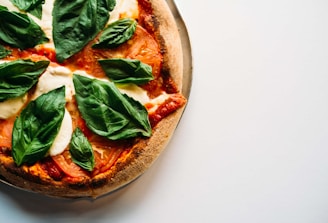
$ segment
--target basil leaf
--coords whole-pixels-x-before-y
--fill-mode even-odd
[[[113,59],[108,59],[100,60],[98,61],[106,74],[113,82],[118,83],[128,83],[143,84],[149,82],[149,81],[154,79],[153,75],[152,74],[152,67],[138,60],[131,59],[115,58]]]
[[[106,28],[101,35],[98,43],[95,44],[91,47],[96,48],[115,48],[117,47],[128,40],[132,37],[136,29],[137,22],[133,19],[128,18],[124,18],[116,21],[107,26]]]
[[[104,28],[109,18],[109,11],[113,8],[114,0],[78,0],[74,1],[60,0],[55,0],[52,14],[53,16],[53,38],[56,50],[57,60],[61,62],[78,52]]]
[[[15,121],[12,136],[12,152],[15,163],[19,166],[23,164],[23,163],[32,164],[43,158],[47,153],[51,146],[60,128],[64,116],[65,106],[65,87],[63,86],[40,96],[35,101],[31,101]]]
[[[16,7],[22,11],[31,13],[33,15],[40,19],[42,18],[42,4],[44,4],[45,0],[10,0]]]
[[[84,169],[89,170],[87,171],[92,171],[95,165],[95,159],[92,147],[90,143],[83,133],[79,128],[76,128],[74,132],[70,143],[69,150],[72,157],[72,161]]]
[[[18,97],[23,95],[35,85],[38,81],[38,77],[45,71],[49,64],[49,61],[43,61],[33,62],[29,60],[18,60],[0,64],[0,102],[4,101],[10,98]]]
[[[103,136],[111,140],[125,139],[139,136],[144,136],[149,137],[151,134],[151,127],[148,119],[148,115],[147,111],[143,105],[137,101],[120,92],[112,82],[107,82],[74,74],[73,79],[79,111],[81,112],[83,118],[86,122],[87,126],[95,133],[101,136]]]
[[[39,44],[50,41],[45,35],[45,34],[39,25],[35,23],[32,19],[25,14],[14,12],[8,11],[7,7],[0,7],[0,40],[10,45],[18,48],[23,49],[31,48]]]
[[[26,12],[28,12],[36,17],[41,20],[42,18],[42,6],[43,2],[42,4],[38,5],[34,8],[31,9]]]
[[[107,1],[108,5],[108,9],[109,11],[113,11],[116,5],[116,0],[109,0]]]
[[[2,59],[6,57],[11,54],[12,51],[5,48],[4,46],[0,45],[0,59]]]

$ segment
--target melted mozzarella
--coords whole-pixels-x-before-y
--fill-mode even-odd
[[[72,79],[72,71],[65,67],[61,66],[57,66],[51,63],[46,70],[39,79],[33,98],[34,99],[41,95],[64,85],[66,90],[65,95],[67,101],[70,101],[75,93],[74,87]]]
[[[5,101],[0,103],[0,119],[6,119],[11,117],[18,113],[20,111],[27,101],[27,94],[26,94],[21,97],[9,99]]]
[[[134,99],[138,101],[142,104],[145,104],[149,102],[149,100],[150,100],[146,91],[138,86],[134,84],[128,84],[124,85],[118,86],[119,91],[126,94]]]
[[[42,45],[45,46],[43,47],[55,49],[52,36],[52,13],[54,1],[50,0],[46,0],[42,7],[42,19],[40,20],[34,16],[33,19],[42,29],[45,33],[48,38],[49,38],[49,42]],[[32,18],[32,15],[31,16]]]
[[[62,153],[66,148],[70,142],[72,135],[73,130],[72,119],[68,111],[65,108],[65,111],[63,119],[59,132],[56,137],[49,151],[49,155],[52,156],[54,156]]]

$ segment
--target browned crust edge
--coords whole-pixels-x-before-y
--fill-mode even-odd
[[[0,172],[3,177],[7,179],[10,184],[22,189],[39,193],[53,197],[64,197],[68,198],[87,197],[96,198],[100,196],[114,191],[133,181],[145,172],[152,165],[162,152],[170,140],[183,112],[184,106],[158,123],[151,138],[139,142],[133,150],[128,159],[116,165],[117,170],[112,170],[98,175],[91,180],[84,181],[74,184],[69,184],[55,181],[50,178],[44,179],[39,179],[25,171],[10,164],[12,162],[7,162],[0,164]],[[182,85],[183,63],[182,51],[179,33],[174,19],[165,0],[149,0],[154,14],[155,34],[162,48],[163,56],[163,65],[162,72],[167,75],[170,75],[181,91]]]

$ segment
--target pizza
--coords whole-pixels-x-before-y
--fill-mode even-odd
[[[150,167],[163,150],[174,132],[186,104],[186,97],[181,93],[183,73],[183,58],[179,33],[172,15],[165,0],[18,0],[0,0],[0,175],[3,180],[16,187],[48,196],[69,198],[84,197],[95,198],[116,190],[136,179]]]

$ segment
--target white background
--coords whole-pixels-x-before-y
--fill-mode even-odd
[[[0,210],[1,222],[37,223],[42,222],[67,222],[164,223],[170,222],[203,223],[324,223],[328,222],[328,56],[328,2],[324,0],[204,0],[200,1],[176,0],[179,6],[188,28],[192,44],[194,69],[192,90],[187,108],[174,137],[165,151],[149,171],[135,182],[118,192],[94,201],[81,200],[75,201],[54,200],[12,189],[4,185],[0,185]]]

